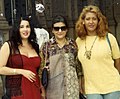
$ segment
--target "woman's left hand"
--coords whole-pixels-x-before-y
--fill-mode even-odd
[[[41,95],[42,99],[46,99],[45,90],[43,86],[41,88]]]

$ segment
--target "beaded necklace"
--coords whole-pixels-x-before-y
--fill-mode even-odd
[[[97,38],[97,37],[96,35],[95,39],[92,44],[90,49],[88,50],[86,46],[86,38],[85,41],[85,52],[84,56],[86,56],[86,58],[90,60],[91,58],[92,49]]]

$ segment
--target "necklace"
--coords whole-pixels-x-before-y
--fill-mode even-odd
[[[90,60],[91,58],[92,49],[97,38],[97,35],[95,39],[96,40],[94,40],[92,45],[91,46],[90,50],[87,50],[86,43],[86,38],[85,41],[85,52],[84,56],[86,56],[86,58]]]
[[[62,43],[58,42],[60,43],[56,42],[59,44],[57,44],[61,49],[67,42],[66,37]]]

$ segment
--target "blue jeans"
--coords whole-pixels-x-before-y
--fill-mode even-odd
[[[115,91],[117,92],[113,92],[106,94],[89,94],[85,95],[87,96],[87,99],[120,99],[120,91]]]

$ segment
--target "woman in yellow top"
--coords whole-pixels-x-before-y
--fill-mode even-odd
[[[119,74],[120,70],[119,61],[120,57],[120,53],[119,49],[118,44],[115,37],[111,34],[107,32],[109,32],[108,28],[108,24],[106,20],[106,18],[101,12],[97,6],[89,5],[90,6],[86,6],[82,11],[77,22],[76,23],[76,31],[78,35],[77,39],[76,40],[78,47],[78,56],[79,60],[81,63],[83,68],[85,85],[85,94],[87,95],[87,99],[120,99],[120,76]]]

